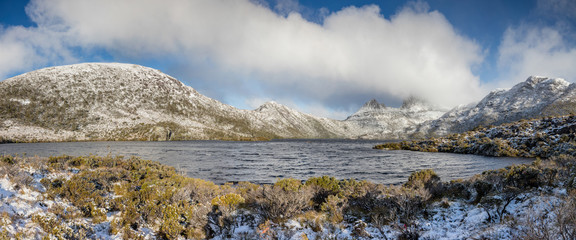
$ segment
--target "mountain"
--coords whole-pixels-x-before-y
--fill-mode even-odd
[[[23,74],[0,82],[0,135],[4,141],[36,141],[91,140],[172,140],[195,139],[225,139],[314,138],[346,137],[344,133],[345,124],[339,121],[315,117],[298,112],[276,103],[266,103],[254,111],[237,109],[202,95],[192,88],[173,78],[157,70],[137,65],[114,63],[84,63],[42,69]]]
[[[355,137],[369,139],[400,139],[407,138],[406,128],[417,125],[426,121],[436,119],[443,115],[446,111],[432,105],[422,100],[415,97],[410,97],[403,102],[402,107],[398,108],[387,107],[374,99],[366,103],[355,113],[344,120],[353,127],[350,128],[355,130]]]
[[[374,99],[369,101],[356,112],[343,121],[317,117],[299,112],[275,102],[268,102],[253,110],[241,110],[207,97],[179,81],[157,70],[137,65],[114,63],[85,63],[41,69],[0,81],[0,142],[21,141],[73,141],[96,140],[185,140],[200,139],[245,140],[283,138],[352,138],[375,139],[403,139],[463,132],[480,126],[497,125],[518,120],[576,113],[576,84],[571,84],[562,79],[554,79],[542,77],[532,77],[508,90],[494,90],[478,103],[455,108],[449,111],[432,105],[416,97],[407,98],[400,108],[388,107]]]
[[[451,133],[459,133],[471,130],[478,127],[503,124],[525,119],[539,118],[549,116],[553,116],[568,115],[576,113],[576,84],[571,84],[563,79],[532,76],[508,90],[501,89],[493,91],[476,104],[457,107],[437,119],[423,123],[409,130],[418,134],[430,136],[441,135],[445,135]]]

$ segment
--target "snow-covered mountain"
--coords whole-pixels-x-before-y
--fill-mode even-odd
[[[399,139],[462,132],[479,126],[496,125],[522,119],[576,113],[576,86],[561,79],[532,77],[508,90],[495,90],[477,104],[461,106],[449,111],[431,105],[415,97],[406,99],[401,108],[388,107],[374,100],[369,101],[355,113],[343,121],[317,117],[299,112],[274,102],[268,102],[254,110],[241,110],[207,97],[179,81],[157,70],[137,65],[114,63],[85,63],[41,69],[23,74],[0,82],[0,142],[15,141],[124,140],[228,139],[233,140],[284,138],[342,138]]]
[[[426,122],[413,129],[417,133],[428,135],[445,135],[451,133],[458,133],[470,130],[480,126],[498,125],[525,119],[539,118],[549,116],[555,116],[572,114],[576,113],[576,84],[571,84],[563,79],[532,76],[508,90],[502,89],[493,91],[476,104],[472,104],[465,106],[459,106],[448,112],[438,119]]]
[[[298,112],[276,103],[266,103],[254,111],[237,109],[202,95],[192,88],[173,78],[157,70],[137,65],[114,63],[86,63],[80,64],[47,68],[26,73],[0,82],[0,135],[4,140],[20,141],[105,140],[160,140],[195,139],[236,139],[285,138],[315,138],[346,137],[344,123],[339,121],[315,117]]]
[[[424,101],[414,97],[410,97],[403,102],[402,107],[398,108],[387,107],[374,99],[369,101],[354,114],[348,117],[345,121],[353,126],[356,132],[355,137],[370,139],[398,139],[407,138],[406,128],[417,125],[426,121],[436,119],[443,115],[446,111],[432,105]]]

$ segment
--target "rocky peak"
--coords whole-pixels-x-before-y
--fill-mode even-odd
[[[360,110],[365,110],[363,111],[371,110],[375,110],[386,109],[386,105],[384,104],[379,103],[376,99],[373,99],[367,102],[362,106]]]
[[[560,78],[552,78],[537,76],[530,76],[527,80],[514,86],[511,90],[512,92],[516,91],[523,92],[529,92],[535,89],[539,91],[550,91],[555,92],[562,91],[570,85],[570,83]]]
[[[548,77],[536,76],[529,76],[525,82],[532,85],[536,85],[536,84],[540,83],[549,79]]]

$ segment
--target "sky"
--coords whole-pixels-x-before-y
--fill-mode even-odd
[[[390,106],[399,107],[403,99],[414,96],[444,107],[452,107],[477,101],[496,88],[508,88],[532,75],[564,78],[570,82],[576,82],[576,0],[433,0],[425,1],[381,0],[135,0],[0,0],[0,80],[40,68],[86,62],[117,62],[137,64],[157,69],[176,78],[207,96],[242,109],[253,109],[268,101],[274,101],[314,115],[339,119],[345,118],[372,98]]]

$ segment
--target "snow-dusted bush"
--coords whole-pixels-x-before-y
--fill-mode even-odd
[[[432,170],[424,170],[414,173],[404,185],[390,186],[354,180],[339,180],[328,176],[312,178],[305,182],[294,179],[281,179],[271,185],[259,185],[248,183],[217,185],[208,181],[181,176],[172,168],[154,162],[133,158],[101,157],[93,156],[77,157],[27,158],[13,157],[13,163],[0,162],[0,171],[5,173],[0,180],[0,206],[7,211],[0,213],[0,238],[96,238],[104,236],[115,238],[186,238],[190,239],[223,238],[333,239],[344,238],[414,239],[420,237],[427,239],[482,238],[526,239],[552,236],[548,239],[572,239],[576,230],[575,192],[576,158],[563,155],[537,161],[532,164],[513,166],[499,170],[487,171],[472,178],[441,183]],[[31,182],[24,184],[13,176],[32,176]],[[460,228],[458,235],[449,235],[453,228]],[[529,206],[534,206],[534,213],[527,215]],[[24,211],[18,206],[26,206]]]

